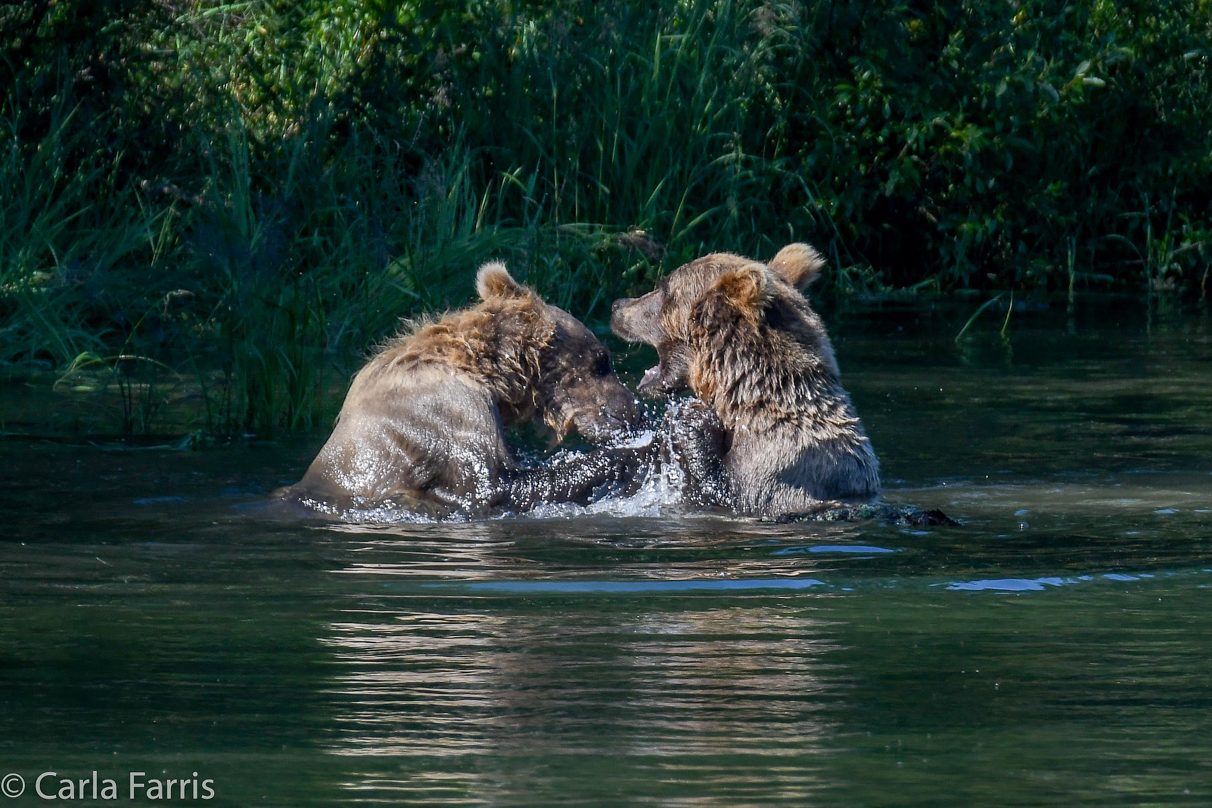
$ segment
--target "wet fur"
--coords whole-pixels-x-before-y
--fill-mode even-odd
[[[581,323],[512,280],[502,264],[487,264],[476,277],[482,303],[415,326],[412,332],[392,341],[355,376],[331,436],[299,483],[281,493],[323,510],[341,511],[351,508],[396,507],[439,516],[454,512],[477,513],[496,508],[525,509],[541,501],[585,501],[596,488],[624,479],[636,458],[604,449],[554,468],[521,470],[505,440],[504,427],[542,419],[560,437],[573,428],[598,441],[637,425],[642,415],[633,397],[612,373],[607,351]]]
[[[808,511],[839,500],[866,501],[879,494],[878,461],[845,389],[824,324],[799,290],[812,281],[824,262],[809,245],[794,244],[784,248],[768,265],[727,253],[708,255],[677,269],[647,296],[616,302],[612,326],[619,337],[656,346],[660,361],[641,386],[642,391],[664,396],[687,388],[702,402],[682,409],[672,431],[695,493],[705,502],[743,513],[776,515]]]

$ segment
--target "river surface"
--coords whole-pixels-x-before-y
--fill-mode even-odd
[[[0,772],[22,775],[25,793],[0,804],[45,805],[40,790],[91,804],[157,804],[143,785],[130,801],[129,782],[188,780],[171,802],[220,805],[765,806],[1206,806],[1212,803],[1212,325],[1207,313],[1092,300],[1076,310],[1014,311],[1005,335],[991,311],[955,343],[969,308],[891,307],[830,318],[844,377],[882,461],[886,501],[944,509],[961,527],[918,529],[870,522],[782,525],[644,507],[450,524],[357,524],[276,517],[260,503],[275,486],[298,479],[323,436],[295,445],[250,445],[193,452],[9,440],[0,444]],[[115,782],[117,800],[92,799],[92,774]],[[213,799],[194,798],[193,784],[207,782]]]

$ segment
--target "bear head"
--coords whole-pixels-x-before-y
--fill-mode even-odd
[[[526,410],[534,410],[560,439],[573,428],[591,442],[600,443],[621,437],[643,424],[644,413],[633,395],[614,374],[609,351],[586,326],[565,311],[542,300],[536,293],[515,281],[500,261],[483,265],[477,274],[476,289],[483,302],[476,309],[493,313],[494,327],[499,330],[484,376],[512,375],[528,392],[523,396],[503,396],[500,404],[505,422],[524,419]]]
[[[796,243],[785,246],[767,265],[730,253],[715,253],[684,264],[662,280],[656,289],[639,298],[615,301],[611,323],[613,332],[627,341],[647,343],[657,350],[658,363],[644,374],[638,390],[650,396],[668,395],[690,387],[699,398],[710,399],[710,390],[702,389],[712,374],[705,372],[712,365],[727,360],[739,372],[738,361],[748,366],[771,359],[764,355],[771,342],[755,339],[759,333],[779,332],[780,343],[789,343],[785,354],[794,359],[807,353],[823,362],[836,375],[836,364],[822,324],[800,291],[814,279],[825,260],[808,244]],[[736,361],[737,351],[748,353],[744,359]]]

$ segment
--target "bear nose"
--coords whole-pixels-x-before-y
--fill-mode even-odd
[[[626,305],[632,302],[634,299],[621,298],[614,301],[612,305],[612,314],[619,312],[620,309]]]

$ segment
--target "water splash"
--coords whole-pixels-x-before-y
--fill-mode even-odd
[[[666,431],[648,429],[629,439],[622,447],[639,449],[649,446],[656,440],[664,443],[660,458],[645,474],[634,492],[626,495],[609,493],[585,506],[568,503],[543,503],[520,517],[540,519],[569,518],[587,515],[604,515],[620,517],[658,517],[681,511],[686,478],[673,447],[671,435]]]

